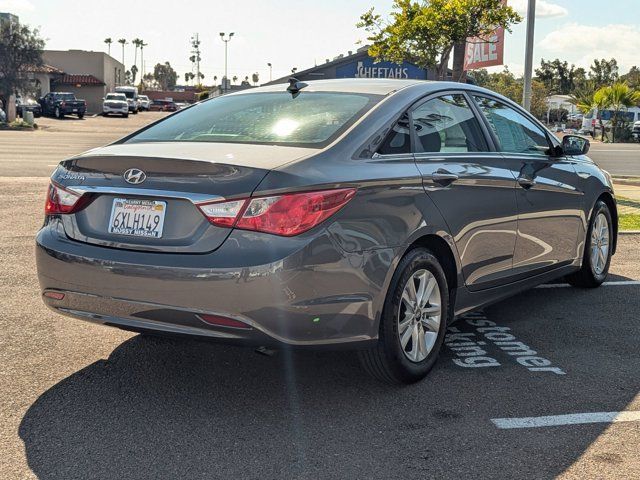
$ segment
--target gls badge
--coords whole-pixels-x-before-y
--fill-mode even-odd
[[[141,184],[146,180],[146,176],[145,172],[136,168],[132,168],[128,170],[123,174],[125,181],[131,184]]]

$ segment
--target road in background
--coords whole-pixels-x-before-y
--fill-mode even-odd
[[[137,115],[131,115],[127,118],[115,117],[86,117],[81,120],[74,117],[68,117],[63,120],[43,117],[35,120],[42,127],[35,131],[0,131],[0,176],[27,177],[48,177],[60,161],[90,149],[105,145],[125,136],[142,127],[167,115],[162,112],[142,112]]]
[[[608,171],[611,175],[618,176],[627,176],[640,177],[640,143],[626,144],[609,144],[593,142],[590,149],[588,156],[594,160],[600,167]]]

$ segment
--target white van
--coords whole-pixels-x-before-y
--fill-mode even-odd
[[[127,98],[129,112],[137,115],[139,108],[138,91],[136,87],[130,86],[119,86],[115,88],[115,93],[123,93]]]
[[[598,109],[594,108],[583,116],[581,129],[580,132],[595,136],[596,132],[600,125],[600,121],[598,118]],[[629,107],[625,112],[620,112],[620,116],[625,116],[627,120],[632,126],[636,121],[640,121],[640,107]],[[606,109],[601,111],[601,119],[604,126],[606,127],[610,122],[614,112],[610,109]]]

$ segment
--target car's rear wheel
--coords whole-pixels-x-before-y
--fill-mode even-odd
[[[79,119],[83,119],[84,117],[84,113],[79,113],[78,116]]]
[[[392,280],[382,313],[379,331],[379,339],[376,346],[359,352],[360,359],[366,371],[377,379],[390,383],[413,383],[425,377],[435,363],[444,339],[449,307],[448,285],[444,272],[437,258],[428,249],[418,248],[409,252],[400,262]]]
[[[574,286],[588,288],[592,288],[597,287],[602,284],[607,277],[612,255],[611,242],[613,235],[612,221],[611,214],[608,207],[605,202],[599,200],[595,206],[590,221],[585,243],[585,247],[581,269],[575,273],[568,276],[567,281]]]

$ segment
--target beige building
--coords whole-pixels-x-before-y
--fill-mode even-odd
[[[42,57],[45,64],[65,73],[51,78],[49,91],[61,91],[72,92],[79,98],[86,100],[87,104],[87,111],[91,113],[97,113],[102,111],[102,100],[106,93],[113,91],[115,87],[123,83],[125,70],[123,64],[112,57],[103,52],[76,50],[61,51],[57,50],[45,50]]]

